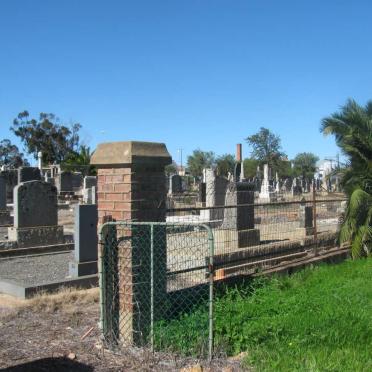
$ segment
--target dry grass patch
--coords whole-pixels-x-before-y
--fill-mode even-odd
[[[1,294],[0,292],[0,309],[2,308],[7,309],[11,309],[19,307],[23,305],[24,305],[25,301],[16,297],[5,294]]]
[[[66,313],[76,312],[77,309],[84,309],[86,306],[91,305],[98,304],[99,300],[99,289],[96,288],[80,290],[72,288],[64,288],[53,294],[43,293],[41,292],[31,299],[25,301],[21,306],[21,307],[29,309],[33,311],[52,313],[59,311]]]

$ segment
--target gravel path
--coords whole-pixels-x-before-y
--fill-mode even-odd
[[[54,281],[63,280],[68,276],[69,267],[69,263],[73,258],[73,252],[69,252],[65,253],[57,253],[31,256],[0,259],[0,279],[6,279],[14,281],[27,286],[49,283]]]

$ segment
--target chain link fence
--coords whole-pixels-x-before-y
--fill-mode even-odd
[[[213,277],[212,273],[213,247],[213,237],[209,226],[197,224],[138,223],[132,222],[109,222],[102,226],[100,234],[101,251],[100,256],[101,324],[105,341],[112,347],[147,347],[154,351],[181,352],[188,353],[188,336],[194,339],[195,335],[179,334],[180,330],[172,326],[178,319],[186,317],[197,309],[208,315],[198,318],[197,330],[201,333],[197,335],[199,341],[197,349],[191,351],[194,357],[212,357],[212,321]]]
[[[217,284],[240,275],[249,275],[277,267],[284,263],[305,261],[310,258],[337,249],[336,238],[346,201],[343,197],[305,199],[264,203],[257,202],[253,196],[252,190],[239,190],[231,188],[224,193],[223,205],[196,204],[195,199],[188,197],[181,203],[181,196],[177,194],[177,208],[167,208],[166,222],[108,222],[102,226],[100,236],[101,324],[105,341],[111,347],[144,347],[156,351],[170,352],[197,357],[213,357],[213,292]],[[191,326],[185,328],[179,324]]]

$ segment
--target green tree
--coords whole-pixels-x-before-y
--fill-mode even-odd
[[[337,144],[347,159],[347,164],[337,172],[342,175],[341,184],[348,197],[347,207],[345,213],[345,218],[340,230],[339,241],[341,244],[350,243],[352,248],[352,254],[354,258],[363,255],[370,254],[372,247],[372,101],[370,101],[363,107],[353,100],[348,100],[344,106],[337,112],[322,120],[321,131],[326,135],[334,135]]]
[[[258,166],[260,162],[258,160],[250,158],[246,158],[243,160],[244,176],[247,178],[253,178],[256,176],[257,172],[257,166]]]
[[[177,172],[177,165],[173,160],[172,163],[168,165],[165,167],[165,171],[166,175],[170,175],[178,173]]]
[[[235,159],[233,155],[229,154],[223,154],[225,155],[218,156],[216,160],[216,164],[217,170],[219,175],[223,176],[227,176],[229,172],[232,173],[234,172],[235,162],[236,164]]]
[[[5,140],[0,141],[0,166],[4,166],[3,165],[7,166],[11,168],[16,168],[22,166],[29,166],[29,162],[24,158],[24,154],[20,152],[17,146],[11,143],[12,142],[8,139],[3,139]]]
[[[319,159],[315,154],[311,153],[304,152],[296,155],[296,156],[293,160],[293,172],[295,176],[302,176],[304,180],[305,179],[309,181],[310,181],[314,178],[314,174],[316,171],[316,164]]]
[[[284,158],[283,158],[278,161],[276,166],[274,170],[278,172],[278,173],[279,178],[285,178],[290,177],[294,174],[293,173],[291,165],[291,162]]]
[[[257,133],[247,137],[246,140],[249,145],[252,149],[251,153],[251,157],[259,161],[261,165],[267,162],[270,167],[277,171],[279,161],[286,155],[281,151],[281,140],[279,136],[274,134],[268,128],[261,127]]]
[[[38,120],[31,118],[27,111],[23,111],[14,119],[12,127],[10,129],[23,143],[28,153],[32,155],[37,159],[37,154],[40,150],[43,155],[43,162],[48,164],[55,162],[60,163],[67,159],[71,153],[79,152],[79,131],[81,127],[80,123],[75,123],[69,126],[61,124],[59,119],[53,114],[40,113]]]
[[[192,155],[188,156],[187,161],[187,166],[189,171],[192,176],[196,177],[200,177],[202,174],[203,169],[206,168],[213,167],[215,164],[215,154],[212,152],[205,152],[199,149],[197,149],[193,151]]]
[[[62,162],[62,168],[67,170],[74,171],[79,171],[86,175],[96,175],[96,170],[94,166],[90,164],[90,160],[92,155],[92,153],[89,146],[81,145],[78,152],[74,151],[69,153],[66,160]]]

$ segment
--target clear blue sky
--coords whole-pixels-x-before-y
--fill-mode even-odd
[[[101,141],[140,140],[165,142],[175,160],[179,161],[177,148],[183,148],[184,158],[195,148],[214,151],[218,154],[235,152],[235,145],[263,125],[281,136],[284,150],[292,159],[298,152],[311,151],[322,157],[335,156],[337,149],[333,139],[326,139],[318,132],[321,118],[335,111],[349,97],[353,97],[363,104],[372,97],[372,41],[372,1],[277,0],[235,1],[202,0],[102,1],[71,0],[55,1],[2,0],[0,4],[0,138],[9,138],[19,144],[7,130],[17,113],[26,109],[33,115],[43,112],[53,112],[66,122],[75,121],[83,124],[82,139],[93,148]],[[246,144],[242,149],[246,157],[248,149]]]

